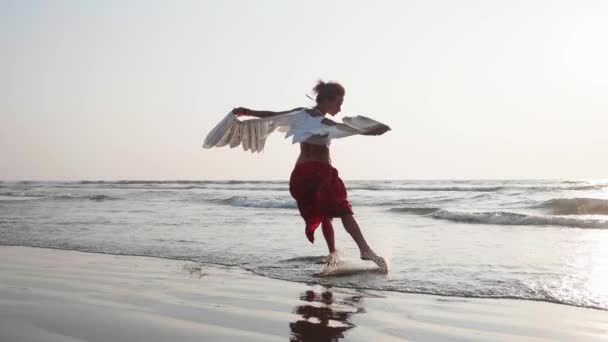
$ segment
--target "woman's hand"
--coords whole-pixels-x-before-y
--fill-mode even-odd
[[[364,135],[381,135],[385,133],[390,130],[389,126],[383,124],[379,124],[372,127],[363,133],[361,134]]]
[[[253,115],[253,111],[247,108],[241,107],[237,107],[239,108],[234,108],[232,111],[235,116],[251,116]]]

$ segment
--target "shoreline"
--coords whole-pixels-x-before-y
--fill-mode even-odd
[[[67,251],[114,256],[136,257],[151,258],[181,262],[186,262],[197,263],[211,267],[220,267],[233,268],[250,273],[255,276],[275,280],[299,284],[326,286],[358,290],[385,292],[398,294],[430,296],[450,298],[468,300],[466,299],[500,300],[527,301],[567,306],[576,308],[603,311],[608,314],[608,308],[592,306],[586,306],[534,298],[524,298],[505,296],[463,296],[448,294],[442,294],[427,292],[403,291],[391,289],[377,289],[366,287],[357,286],[337,285],[329,284],[332,282],[305,282],[297,280],[286,279],[258,273],[253,270],[240,265],[205,262],[188,259],[175,258],[162,256],[110,253],[73,249],[67,248],[29,245],[5,244],[0,244],[0,248],[5,247],[17,247],[34,248]]]
[[[568,340],[587,341],[608,340],[608,315],[605,311],[540,301],[512,299],[456,297],[339,287],[280,280],[254,274],[237,266],[225,266],[158,257],[117,255],[55,248],[0,245],[0,340],[21,341],[115,341],[212,340],[217,341],[250,340],[268,341],[289,339],[295,341],[344,339],[356,341],[379,340],[385,341],[406,339],[430,341],[441,340]]]

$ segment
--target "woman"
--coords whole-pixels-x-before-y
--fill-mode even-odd
[[[345,228],[355,241],[360,251],[361,259],[374,261],[382,270],[387,271],[387,266],[385,260],[377,255],[368,245],[354,217],[351,206],[347,199],[346,189],[335,168],[331,166],[329,150],[330,141],[322,136],[313,136],[300,143],[300,153],[290,177],[290,193],[297,202],[298,208],[306,224],[306,236],[310,242],[314,242],[314,231],[320,225],[330,253],[330,259],[336,250],[332,222],[333,217],[340,217]],[[310,116],[336,115],[341,109],[345,93],[345,89],[338,83],[319,81],[313,89],[316,94],[316,107],[305,110]],[[287,113],[292,111],[277,112],[259,111],[241,107],[233,109],[234,116],[248,115],[262,118]],[[388,126],[378,124],[367,131],[363,135],[380,135],[389,130]],[[338,126],[342,129],[348,130],[349,126],[324,118],[320,123],[330,126]]]

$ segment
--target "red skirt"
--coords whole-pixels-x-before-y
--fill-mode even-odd
[[[324,220],[330,220],[335,217],[341,217],[347,214],[353,214],[351,206],[347,199],[347,193],[343,181],[339,178],[337,169],[327,163],[316,161],[297,163],[291,174],[290,181],[290,193],[297,203],[299,211],[305,222],[306,226],[305,230],[306,236],[310,242],[314,242],[314,231]]]

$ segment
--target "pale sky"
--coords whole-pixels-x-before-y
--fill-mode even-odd
[[[270,137],[261,155],[227,147],[205,150],[200,147],[205,136],[232,107],[243,106],[254,109],[283,110],[314,104],[306,98],[317,79],[340,81],[347,90],[339,121],[343,115],[366,115],[391,126],[393,130],[380,137],[358,136],[332,141],[332,161],[344,179],[604,178],[608,175],[608,1],[297,1],[75,1],[0,1],[0,180],[233,179],[288,179],[300,149],[278,133]]]

